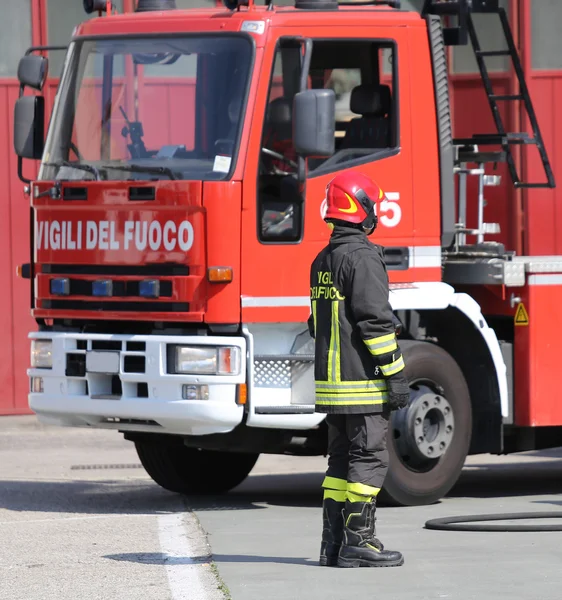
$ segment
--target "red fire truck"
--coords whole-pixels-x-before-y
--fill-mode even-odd
[[[391,465],[383,494],[397,506],[435,502],[453,487],[468,454],[516,452],[561,444],[562,407],[553,392],[562,328],[562,257],[518,256],[506,246],[506,232],[486,220],[485,187],[499,183],[495,165],[504,165],[516,187],[554,187],[554,179],[505,13],[496,0],[426,1],[422,13],[400,10],[398,1],[295,0],[294,6],[255,6],[252,0],[225,0],[225,8],[176,10],[174,0],[140,0],[135,14],[118,15],[106,0],[84,0],[86,11],[101,13],[74,30],[46,137],[43,87],[49,66],[41,48],[31,48],[19,65],[20,96],[15,109],[14,143],[31,205],[31,261],[20,270],[31,283],[31,310],[39,329],[31,334],[30,406],[42,422],[64,426],[115,429],[134,443],[142,464],[153,479],[167,490],[191,494],[224,492],[242,482],[261,453],[326,454],[325,417],[314,412],[313,342],[307,331],[310,263],[330,234],[322,220],[325,184],[338,172],[352,168],[373,177],[387,193],[376,208],[381,222],[374,239],[384,247],[391,283],[390,296],[411,387],[410,407],[394,414],[389,434]],[[452,133],[445,47],[471,41],[497,129],[491,134],[458,139]],[[520,84],[516,94],[495,93],[485,60],[498,55],[510,57]],[[505,50],[489,50],[477,34],[473,14],[501,20],[506,42]],[[527,182],[520,179],[521,149],[537,151],[545,170],[545,181]],[[527,111],[529,128],[523,134],[506,131],[500,105],[513,102]],[[342,113],[334,82],[344,74],[355,80]],[[41,159],[39,174],[32,182],[25,177],[22,159]]]

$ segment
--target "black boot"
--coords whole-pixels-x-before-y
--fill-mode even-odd
[[[344,502],[338,502],[329,498],[323,500],[323,527],[322,538],[319,562],[320,566],[337,566],[339,553],[343,536],[343,516],[342,512],[345,504]]]
[[[338,567],[385,567],[400,566],[405,562],[400,552],[384,550],[382,543],[375,536],[375,520],[376,504],[373,499],[371,502],[352,502],[346,501],[344,515],[344,530],[343,541],[338,559]]]

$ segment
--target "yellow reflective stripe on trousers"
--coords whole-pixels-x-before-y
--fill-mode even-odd
[[[356,494],[366,497],[376,497],[380,491],[380,488],[375,487],[360,483],[354,483],[348,482],[347,487],[347,491]]]
[[[322,488],[336,490],[341,491],[345,491],[347,488],[348,482],[343,479],[326,476],[322,483]]]
[[[337,502],[345,503],[347,491],[326,489],[324,490],[323,499],[331,499]]]
[[[366,502],[370,500],[370,497],[368,497],[358,494],[351,492],[348,489],[345,493],[345,499],[348,501],[353,503],[358,502]]]
[[[364,341],[372,355],[382,355],[387,353],[392,352],[398,348],[395,334],[394,333]]]
[[[340,343],[339,320],[339,301],[332,301],[331,328],[330,343],[328,355],[328,382],[338,382],[341,380],[340,355]]]
[[[404,366],[404,361],[402,355],[398,359],[388,365],[380,366],[381,370],[386,377],[389,377],[397,373],[403,369],[405,365]]]

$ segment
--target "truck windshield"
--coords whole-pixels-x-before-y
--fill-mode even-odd
[[[143,180],[166,179],[209,180],[227,179],[233,169],[243,120],[253,48],[249,38],[239,35],[222,34],[172,37],[92,39],[74,42],[69,51],[52,118],[39,178],[74,180]]]

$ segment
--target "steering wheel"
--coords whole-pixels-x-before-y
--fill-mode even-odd
[[[280,227],[293,216],[294,212],[294,205],[290,205],[286,210],[278,213],[277,218],[273,220],[269,223],[262,223],[262,233],[269,233],[276,228]],[[282,233],[278,231],[277,233]]]
[[[297,170],[298,166],[296,162],[286,157],[282,154],[265,147],[261,147],[261,152],[272,157],[277,159],[290,166]],[[292,173],[280,170],[275,167],[275,170],[280,174],[288,175]]]

